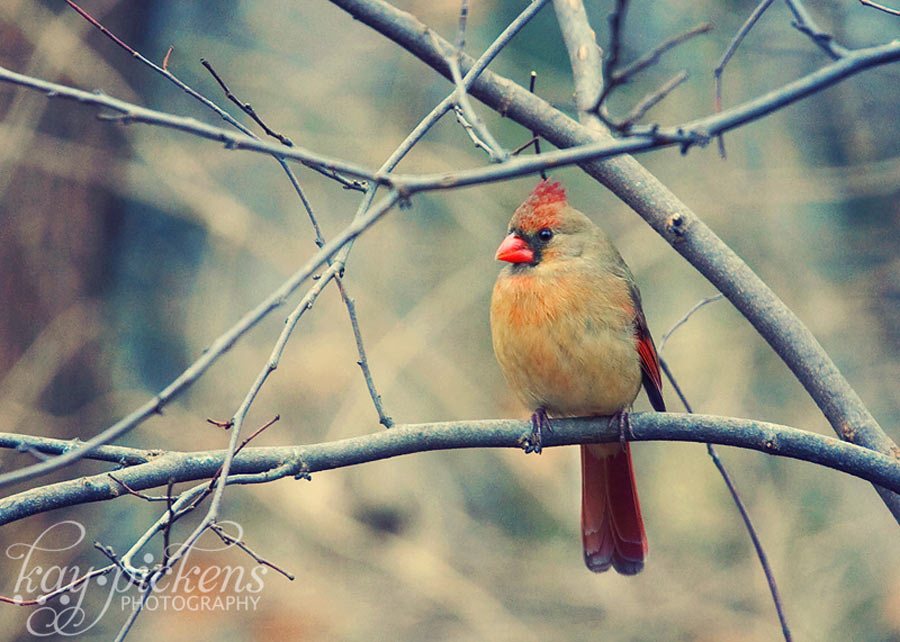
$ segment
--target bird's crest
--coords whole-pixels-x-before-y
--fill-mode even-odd
[[[566,204],[566,191],[560,182],[554,182],[544,179],[537,185],[529,196],[516,211],[514,218],[516,225],[525,231],[535,231],[545,227],[552,227],[557,219],[557,215],[561,207]]]

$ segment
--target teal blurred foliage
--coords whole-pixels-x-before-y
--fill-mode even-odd
[[[425,453],[227,493],[226,513],[257,553],[298,575],[293,583],[269,571],[256,610],[156,610],[143,613],[129,639],[224,639],[383,640],[773,640],[781,633],[758,562],[724,486],[700,444],[642,444],[633,450],[652,552],[645,571],[635,578],[590,574],[582,564],[578,531],[579,479],[575,449],[552,449],[537,457],[508,452]],[[316,251],[307,216],[276,162],[171,131],[96,122],[95,111],[0,85],[0,429],[68,438],[92,436],[154,394]],[[898,439],[900,365],[900,154],[897,112],[900,66],[873,69],[726,136],[727,161],[714,148],[647,153],[639,158],[731,245],[809,326],[887,431]],[[304,147],[375,167],[452,87],[418,60],[327,2],[82,2],[114,32],[158,63],[171,45],[170,71],[224,107],[226,99],[198,61],[203,57],[271,126]],[[357,308],[372,372],[389,414],[400,422],[527,415],[504,384],[491,352],[487,308],[497,267],[492,258],[511,214],[536,181],[526,179],[417,196],[366,233],[354,246],[344,280]],[[807,464],[721,449],[766,545],[797,640],[900,640],[900,559],[893,520],[868,484]],[[315,443],[380,430],[358,368],[350,325],[336,290],[330,286],[306,314],[249,416],[248,432],[278,414],[281,418],[256,444]],[[762,419],[831,434],[830,427],[780,360],[726,301],[704,307],[668,343],[665,355],[697,411]],[[220,125],[223,121],[119,49],[61,3],[6,0],[0,10],[0,65]],[[704,20],[715,26],[615,92],[609,108],[619,115],[684,67],[692,78],[646,116],[645,122],[680,123],[712,112],[713,66],[754,4],[681,0],[664,4],[633,1],[623,36],[624,62]],[[571,202],[610,231],[641,285],[648,322],[657,339],[696,302],[715,291],[626,207],[574,167],[552,173],[568,187]],[[122,441],[143,447],[192,450],[223,447],[229,437],[204,419],[230,417],[265,361],[295,297],[248,334],[185,394]],[[750,34],[725,71],[725,107],[764,93],[829,62],[791,23],[788,8],[776,2]],[[88,540],[65,561],[70,565],[102,564],[94,539],[124,551],[159,513],[161,507],[128,496],[112,502],[43,515],[0,529],[0,551],[65,518],[85,522]],[[540,95],[571,114],[572,76],[552,8],[548,7],[502,53],[490,68],[525,86],[534,69]],[[809,6],[822,26],[848,48],[896,39],[897,19],[850,2]],[[488,163],[448,115],[399,167],[404,172],[444,172]],[[328,239],[351,220],[360,196],[299,165],[300,180]],[[470,2],[466,51],[481,52],[524,6],[521,1]],[[411,0],[397,4],[451,39],[456,29],[459,2]],[[477,110],[506,149],[518,147],[531,133],[475,102]],[[241,550],[193,555],[197,568],[254,565]],[[0,616],[10,639],[28,639],[27,610],[4,607]],[[609,2],[589,2],[588,13],[602,47],[607,44]],[[90,632],[110,639],[128,613],[116,603]],[[55,479],[105,470],[97,463],[83,463]],[[96,615],[107,595],[95,587],[85,604]],[[21,465],[24,454],[0,453],[3,466]],[[0,571],[0,595],[11,591],[9,569]]]

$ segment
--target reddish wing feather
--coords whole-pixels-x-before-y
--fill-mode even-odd
[[[665,406],[662,394],[662,382],[658,357],[653,340],[646,325],[643,314],[638,312],[635,324],[635,332],[642,371],[644,386],[653,407],[659,412],[665,412]]]

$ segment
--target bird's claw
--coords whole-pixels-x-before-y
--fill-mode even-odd
[[[626,436],[634,437],[631,429],[630,414],[628,411],[623,409],[611,416],[610,423],[614,421],[618,422],[618,431],[620,447],[624,450],[627,441]]]
[[[543,440],[542,435],[544,428],[548,433],[552,433],[552,427],[548,416],[544,408],[538,408],[532,415],[532,431],[529,437],[526,438],[525,453],[532,453],[540,454],[542,451],[542,444]]]

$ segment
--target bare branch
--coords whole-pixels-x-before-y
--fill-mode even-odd
[[[486,151],[494,162],[503,162],[508,159],[509,155],[495,139],[469,101],[458,60],[459,51],[446,58],[451,71],[451,77],[456,87],[456,92],[454,100],[459,120],[464,126],[468,134],[475,144]]]
[[[832,35],[822,30],[813,19],[804,6],[802,0],[784,0],[796,19],[791,26],[807,36],[831,58],[837,60],[849,54],[851,52],[835,42]]]
[[[628,6],[628,0],[615,0],[615,7],[608,17],[608,21],[610,32],[610,42],[607,60],[603,70],[604,75],[603,80],[603,87],[604,93],[608,93],[610,89],[614,85],[613,78],[618,67],[621,52],[622,34],[624,28],[624,24]],[[603,101],[604,97],[601,95],[597,100],[597,108]]]
[[[201,59],[201,65],[206,68],[223,90],[227,99],[237,106],[260,126],[267,135],[277,140],[285,146],[291,147],[295,144],[287,137],[274,131],[264,122],[251,105],[238,99],[231,91],[229,87],[207,60]]]
[[[670,50],[698,36],[709,32],[712,28],[712,23],[704,22],[698,24],[683,32],[667,39],[623,69],[617,70],[612,74],[612,79],[615,85],[627,83],[633,76],[658,63],[662,56]]]
[[[13,433],[0,433],[0,448],[13,449],[22,452],[36,451],[48,455],[59,455],[79,448],[83,442],[77,439],[71,440],[65,440]],[[116,446],[100,446],[86,454],[84,458],[108,462],[123,466],[146,463],[163,452],[158,450],[148,450]]]
[[[140,62],[164,77],[193,98],[218,115],[228,123],[246,135],[256,138],[252,131],[239,122],[226,111],[185,83],[168,70],[168,63],[173,49],[171,46],[166,54],[161,67],[157,65],[124,42],[71,0],[65,0],[71,7],[106,36]],[[310,164],[312,169],[342,184],[346,189],[365,190],[365,186],[358,181],[351,180],[339,174],[336,170],[324,168]],[[282,158],[276,158],[297,189],[297,182],[290,169]],[[230,93],[215,73],[207,67],[227,93]],[[240,102],[235,100],[239,107],[244,108]],[[258,120],[263,127],[268,132],[268,128]],[[288,140],[286,144],[293,144]]]
[[[599,128],[603,127],[594,110],[604,92],[604,81],[600,48],[597,44],[594,31],[590,28],[583,2],[579,0],[554,0],[554,7],[572,67],[575,87],[575,101],[579,121],[585,126]]]
[[[715,81],[715,89],[714,110],[717,114],[722,111],[722,72],[746,36],[769,6],[775,1],[773,0],[762,0],[742,25],[727,47],[713,72]],[[720,135],[717,138],[720,155],[724,160],[726,156],[724,137]]]
[[[291,581],[295,581],[295,576],[274,564],[261,557],[250,548],[243,541],[233,537],[225,531],[223,527],[217,523],[210,524],[210,530],[216,534],[224,543],[231,545],[235,545],[245,552],[259,564],[269,567],[281,574]]]
[[[791,642],[792,636],[786,617],[782,600],[779,593],[773,571],[764,547],[740,494],[726,467],[719,456],[718,451],[712,443],[706,443],[707,451],[726,485],[748,533],[767,581],[771,595],[782,630],[785,641]],[[660,354],[660,364],[669,381],[679,397],[688,413],[694,413],[691,405],[686,398],[666,361]],[[691,314],[711,300],[707,299],[693,308],[684,317],[669,330],[668,335],[674,332],[689,318]]]
[[[862,5],[869,7],[874,8],[880,11],[896,16],[900,16],[900,10],[894,9],[891,8],[872,1],[873,0],[859,0]]]
[[[363,374],[369,393],[379,417],[379,423],[386,428],[391,428],[394,424],[393,420],[384,410],[381,396],[377,391],[370,370],[356,314],[355,303],[348,295],[341,279],[337,278],[336,283],[349,314],[350,319],[358,354],[358,364]]]
[[[70,591],[76,588],[85,582],[95,577],[106,575],[113,571],[117,568],[115,564],[110,564],[98,569],[94,569],[84,574],[73,581],[50,592],[41,595],[34,599],[28,600],[20,600],[0,595],[0,602],[11,604],[18,606],[42,606],[52,599]]]
[[[654,91],[642,98],[623,120],[619,125],[626,130],[630,128],[651,109],[665,98],[670,93],[676,88],[688,79],[689,75],[686,70],[682,70]]]
[[[791,642],[793,638],[787,621],[782,600],[765,550],[737,489],[719,456],[717,449],[711,444],[707,444],[707,451],[721,475],[738,510],[745,525],[763,570],[782,630],[785,642]]]
[[[682,326],[689,320],[692,315],[702,308],[710,303],[723,299],[724,295],[719,294],[706,298],[696,304],[677,321],[663,334],[659,343],[658,350],[660,353],[664,351],[665,346],[669,338]]]
[[[402,425],[361,436],[321,444],[273,447],[247,447],[234,459],[228,484],[261,483],[374,461],[411,453],[446,449],[496,447],[520,448],[523,435],[531,434],[530,420],[486,420]],[[851,474],[886,488],[900,491],[900,463],[895,458],[833,438],[771,423],[728,417],[647,412],[631,414],[632,433],[627,438],[636,441],[667,440],[722,444],[756,450],[767,454],[804,460]],[[121,487],[104,473],[34,488],[0,499],[0,525],[61,507],[111,499],[124,495]],[[118,478],[137,491],[166,485],[169,479],[180,482],[210,479],[223,464],[226,450],[189,453],[170,452],[151,461],[119,471]],[[618,426],[606,417],[555,420],[553,433],[545,437],[544,446],[548,447],[600,442],[613,443],[620,439]],[[207,487],[205,483],[180,496],[173,506],[176,511]]]
[[[534,132],[532,132],[532,140],[534,145],[535,155],[541,155],[540,141],[540,137]],[[534,94],[535,90],[537,74],[533,69],[530,74],[529,87],[529,92]],[[540,170],[540,175],[543,180],[547,180],[547,175],[544,169]],[[521,145],[516,152],[512,153],[513,156],[518,154],[522,150]]]
[[[168,502],[169,497],[163,496],[151,496],[133,489],[126,484],[111,473],[107,473],[108,477],[121,486],[124,491],[143,500],[150,502],[159,502],[164,501]]]

